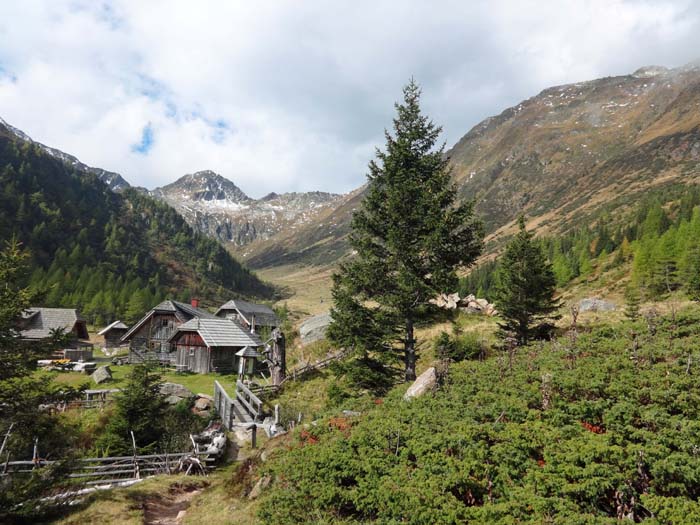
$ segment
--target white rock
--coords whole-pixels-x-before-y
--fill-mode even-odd
[[[404,395],[404,400],[408,400],[415,397],[418,397],[433,389],[437,383],[437,376],[435,367],[430,367],[418,377],[415,381],[409,388]]]

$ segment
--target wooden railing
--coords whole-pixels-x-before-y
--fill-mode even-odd
[[[235,417],[233,402],[233,399],[228,394],[218,381],[215,380],[214,391],[214,405],[221,419],[223,425],[228,431],[232,428]]]
[[[239,380],[236,381],[236,398],[250,414],[255,422],[262,418],[263,412],[263,402],[245,385]]]

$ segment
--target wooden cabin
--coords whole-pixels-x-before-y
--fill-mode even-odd
[[[279,327],[280,322],[273,310],[268,306],[244,301],[236,299],[228,301],[217,310],[215,316],[223,318],[232,318],[237,320],[242,326],[250,331],[262,334],[267,338],[275,328]]]
[[[124,344],[120,341],[128,330],[128,326],[119,320],[117,320],[106,327],[97,334],[104,338],[104,343],[103,348],[110,349],[118,348]]]
[[[263,345],[258,335],[250,332],[234,319],[210,318],[195,318],[177,327],[169,341],[176,350],[176,367],[178,371],[189,371],[197,373],[233,373],[239,370],[241,356],[235,355],[246,347],[255,348]],[[253,373],[257,372],[257,368],[253,368]]]
[[[171,300],[166,300],[156,306],[148,312],[124,334],[120,342],[129,344],[129,363],[140,363],[146,361],[157,361],[163,364],[174,364],[176,358],[174,350],[170,343],[170,339],[180,325],[195,318],[206,319],[217,319],[214,315],[199,308],[194,300],[192,305]]]
[[[80,315],[76,309],[32,307],[27,310],[23,317],[21,335],[24,340],[37,341],[48,339],[57,331],[62,331],[68,338],[62,350],[54,357],[70,359],[71,361],[86,360],[92,359],[92,343],[90,343],[86,322]]]

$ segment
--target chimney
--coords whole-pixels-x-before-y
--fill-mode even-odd
[[[199,306],[199,299],[193,298],[191,300],[191,306],[198,308]]]
[[[255,317],[254,313],[251,317],[251,333],[255,333],[255,327],[256,329],[255,322]]]

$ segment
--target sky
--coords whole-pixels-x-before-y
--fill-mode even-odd
[[[422,109],[444,130],[442,138],[450,147],[475,124],[550,86],[628,73],[646,65],[680,66],[700,58],[700,2],[689,0],[626,1],[618,0],[434,0],[270,1],[158,0],[24,0],[0,2],[0,116],[38,141],[76,156],[84,163],[120,173],[132,184],[152,188],[172,182],[183,174],[211,168],[231,180],[252,197],[259,197],[273,191],[349,191],[362,184],[376,147],[381,147],[403,85],[412,77],[423,87]]]

